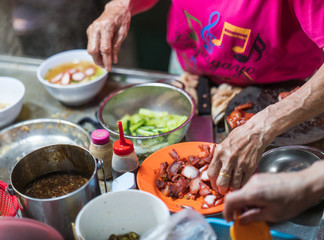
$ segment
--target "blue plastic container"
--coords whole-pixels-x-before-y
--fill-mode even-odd
[[[217,236],[217,239],[220,240],[231,240],[230,233],[230,228],[233,223],[234,222],[226,222],[225,220],[217,218],[213,218],[209,217],[211,218],[206,218],[207,221],[211,226],[214,230]],[[272,238],[272,240],[301,240],[297,237],[289,234],[279,232],[277,231],[272,230],[270,231]]]

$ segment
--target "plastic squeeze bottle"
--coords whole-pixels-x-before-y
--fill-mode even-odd
[[[114,179],[120,176],[126,172],[131,172],[135,174],[136,174],[137,168],[138,170],[139,162],[137,156],[134,151],[133,143],[129,139],[125,139],[123,131],[122,122],[118,121],[119,135],[119,140],[115,141],[113,145],[112,169],[113,179]]]
[[[112,144],[109,137],[109,133],[107,130],[103,129],[97,129],[91,133],[91,141],[90,145],[89,150],[93,155],[95,157],[103,160],[103,164],[105,176],[106,180],[112,177],[112,159],[113,153]],[[104,176],[102,171],[100,169],[98,172],[98,177],[100,180],[104,180]]]

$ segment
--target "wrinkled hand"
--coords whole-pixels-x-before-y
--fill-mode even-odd
[[[88,43],[87,49],[89,54],[93,56],[94,62],[98,65],[103,66],[107,71],[111,70],[112,63],[117,63],[118,59],[118,53],[120,48],[123,41],[126,37],[128,33],[129,28],[131,19],[131,13],[127,6],[123,5],[122,1],[110,1],[106,6],[104,11],[99,18],[94,21],[87,29]]]
[[[241,189],[230,193],[225,196],[225,204],[223,214],[227,221],[235,220],[240,214],[240,222],[244,224],[257,221],[264,221],[277,222],[297,215],[316,203],[321,199],[321,196],[315,193],[311,194],[310,186],[309,181],[306,180],[309,175],[301,172],[293,172],[291,173],[281,173],[275,174],[267,173],[254,175]]]
[[[208,169],[208,175],[213,189],[224,195],[230,190],[239,189],[251,176],[254,173],[260,159],[267,145],[263,138],[264,133],[261,131],[257,132],[254,128],[253,123],[249,124],[250,119],[248,122],[241,126],[234,129],[223,142],[217,145],[210,165]]]

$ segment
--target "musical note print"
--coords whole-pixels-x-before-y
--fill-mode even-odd
[[[202,25],[200,21],[196,18],[191,15],[185,10],[184,12],[190,29],[191,29],[191,33],[190,31],[189,36],[192,40],[197,41],[198,39],[198,37],[194,29],[193,28],[191,20],[192,20],[198,23],[202,29]]]
[[[212,28],[216,26],[219,21],[220,17],[220,16],[219,12],[212,12],[209,17],[208,24],[208,25],[201,30],[201,36],[204,41],[205,41],[204,48],[209,52],[211,52],[213,48],[214,44],[213,46],[212,40],[216,39],[216,38],[210,31]],[[214,17],[214,16],[218,16],[217,17],[214,22],[212,21]]]
[[[215,45],[219,47],[220,46],[221,46],[224,36],[225,35],[235,38],[240,39],[244,41],[244,45],[242,46],[233,46],[232,49],[234,52],[239,53],[243,53],[245,50],[246,46],[248,42],[251,31],[251,29],[248,29],[235,26],[227,22],[225,22],[223,27],[220,39],[213,39],[212,42]]]
[[[258,33],[254,42],[248,55],[249,56],[246,56],[242,54],[235,54],[234,57],[237,61],[244,63],[248,61],[251,57],[253,52],[255,51],[258,55],[258,58],[255,59],[254,62],[258,61],[261,59],[263,52],[266,48],[266,46],[264,42],[259,35]]]

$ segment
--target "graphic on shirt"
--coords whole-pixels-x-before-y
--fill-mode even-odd
[[[191,15],[186,11],[184,11],[187,21],[188,24],[190,29],[191,29],[191,33],[190,31],[189,36],[192,40],[196,41],[200,40],[199,39],[192,25],[192,22],[190,21],[194,21],[197,22],[200,26],[202,29],[202,25],[200,21],[196,18]]]
[[[227,22],[224,22],[223,28],[221,34],[220,39],[214,39],[213,38],[212,43],[217,46],[221,46],[224,36],[227,36],[238,39],[243,40],[243,46],[236,45],[232,47],[232,50],[237,53],[242,53],[244,52],[250,36],[251,30],[252,29],[248,29],[235,26]]]
[[[219,25],[221,16],[219,12],[213,11],[208,18],[208,23],[205,27],[200,20],[186,11],[184,12],[190,31],[189,35],[177,33],[176,42],[182,42],[182,46],[189,47],[193,50],[193,53],[189,56],[184,53],[180,53],[186,68],[199,74],[199,72],[197,57],[201,58],[210,66],[208,71],[216,72],[218,68],[232,73],[232,77],[239,81],[250,82],[254,82],[253,76],[256,72],[255,68],[241,65],[251,60],[255,62],[260,60],[266,47],[266,45],[258,33],[255,38],[251,47],[248,52],[249,53],[244,54],[248,49],[248,42],[252,40],[251,29],[239,27],[225,21],[224,22],[223,26]],[[230,48],[237,63],[233,62],[226,62],[221,59],[216,59],[212,57],[213,51],[218,48]],[[219,36],[216,36],[216,29],[222,27],[222,30]],[[234,41],[225,41],[230,38]],[[202,39],[203,44],[199,44]],[[232,79],[231,82],[236,81]]]
[[[254,59],[254,62],[258,61],[261,59],[263,51],[266,49],[266,45],[265,44],[259,35],[258,33],[257,35],[248,55],[249,56],[246,56],[242,54],[235,54],[234,57],[237,61],[244,63],[248,61],[251,57],[253,52],[255,51],[258,55],[258,58]]]
[[[202,28],[201,32],[201,36],[204,41],[205,42],[204,47],[209,53],[212,52],[213,48],[213,40],[216,40],[216,37],[211,33],[211,29],[215,27],[219,21],[220,17],[220,16],[219,12],[212,12],[209,17],[208,24],[207,26]],[[217,17],[215,20],[215,16]]]

